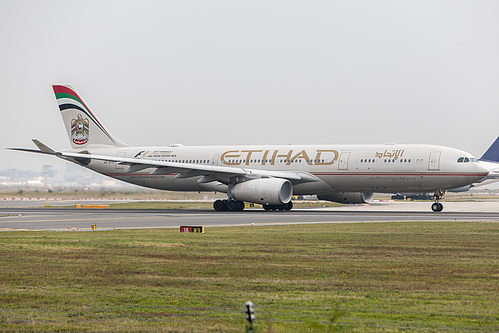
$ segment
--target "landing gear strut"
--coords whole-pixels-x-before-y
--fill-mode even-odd
[[[441,212],[443,209],[443,204],[439,202],[443,197],[445,193],[444,191],[440,190],[436,192],[435,191],[434,198],[435,202],[433,203],[431,207],[432,211],[437,212]]]
[[[219,200],[221,199],[214,201],[213,207],[215,211],[243,211],[245,206],[243,201],[231,200]]]

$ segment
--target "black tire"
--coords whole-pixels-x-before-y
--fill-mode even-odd
[[[243,211],[245,207],[245,203],[242,201],[238,201],[238,211]]]
[[[238,205],[238,201],[233,200],[229,200],[227,204],[228,211],[232,212],[234,211],[238,211],[239,206]]]
[[[224,200],[216,200],[213,205],[214,210],[217,211],[227,211],[227,202]]]
[[[293,207],[293,205],[292,201],[290,201],[286,204],[285,205],[285,209],[286,211],[290,211]]]
[[[437,211],[441,212],[443,209],[443,204],[442,203],[438,203],[439,207],[439,210]]]
[[[436,203],[436,202],[432,204],[431,208],[433,212],[437,212],[441,211],[440,205],[442,204],[438,203]],[[443,209],[443,206],[442,207]]]

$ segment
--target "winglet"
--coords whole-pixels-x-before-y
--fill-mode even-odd
[[[32,139],[32,140],[35,144],[40,150],[41,152],[53,154],[57,152],[56,151],[47,146],[38,140],[36,139]]]

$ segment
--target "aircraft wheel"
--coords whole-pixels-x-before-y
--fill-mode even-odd
[[[286,204],[285,205],[285,209],[286,211],[290,211],[293,207],[293,205],[292,201],[290,201]]]
[[[238,206],[237,201],[233,200],[229,200],[227,204],[228,211],[237,211]]]
[[[432,211],[437,212],[441,211],[443,209],[443,205],[440,203],[434,202],[436,203],[433,203],[431,207]]]
[[[231,212],[238,211],[243,211],[244,209],[244,203],[243,201],[229,200],[227,204],[228,211],[233,211]]]
[[[215,211],[227,211],[227,202],[224,200],[219,200],[221,199],[214,201],[213,207]]]

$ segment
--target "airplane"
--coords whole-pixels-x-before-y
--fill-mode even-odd
[[[261,145],[239,146],[185,146],[178,144],[160,147],[132,147],[116,139],[101,123],[71,85],[52,85],[72,149],[56,151],[36,139],[32,140],[39,149],[17,148],[8,149],[52,155],[77,164],[107,176],[130,183],[149,188],[172,191],[206,191],[227,193],[227,199],[214,201],[213,207],[215,211],[243,211],[245,202],[261,204],[265,210],[291,210],[293,206],[291,199],[293,195],[317,195],[318,199],[348,204],[366,203],[372,200],[374,193],[421,192],[434,192],[435,201],[430,208],[435,212],[443,211],[443,205],[440,201],[446,190],[469,185],[487,176],[489,171],[470,154],[464,151],[443,146],[418,144],[350,145]]]
[[[472,188],[482,187],[499,181],[499,136],[495,141],[487,150],[482,157],[478,159],[478,163],[480,164],[489,170],[489,174],[485,177],[474,183],[468,185],[453,189],[449,189],[448,192],[464,192],[468,191]],[[431,196],[426,193],[397,193],[391,198],[402,199],[405,197],[420,197],[425,200]],[[458,162],[466,163],[467,161],[465,157],[458,159]]]

